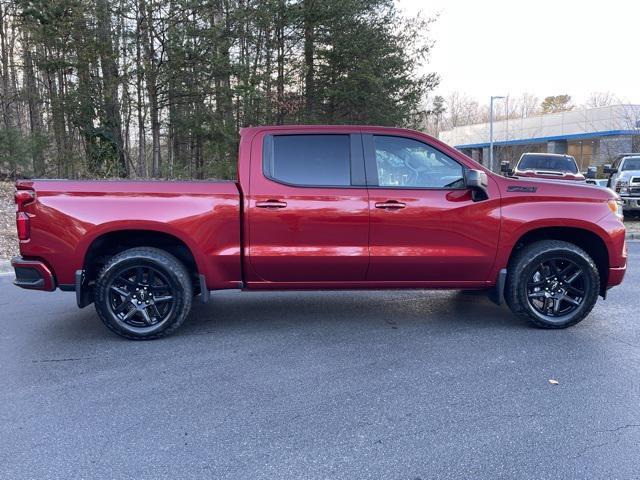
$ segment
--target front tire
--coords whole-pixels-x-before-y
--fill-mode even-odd
[[[106,326],[115,333],[128,339],[143,340],[154,339],[171,334],[180,327],[191,309],[193,293],[193,287],[187,269],[177,258],[163,250],[149,247],[139,247],[124,251],[112,257],[100,272],[95,288],[95,305],[98,315]]]
[[[598,270],[592,258],[582,249],[571,243],[555,240],[544,240],[527,245],[515,254],[509,264],[505,293],[507,303],[515,314],[541,328],[556,329],[565,328],[579,323],[590,313],[596,303],[600,288],[600,279]]]

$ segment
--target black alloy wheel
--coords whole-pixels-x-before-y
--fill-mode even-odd
[[[594,260],[581,248],[574,244],[558,240],[542,240],[522,247],[514,253],[509,263],[505,291],[505,300],[515,314],[539,327],[555,329],[562,328],[577,324],[589,314],[595,305],[600,291],[600,274]]]
[[[527,287],[527,296],[531,307],[541,314],[550,317],[561,317],[570,314],[580,307],[585,297],[585,277],[583,269],[574,262],[565,258],[553,258],[541,262],[530,277]]]
[[[190,310],[193,296],[193,287],[192,280],[185,266],[175,257],[164,250],[148,247],[140,247],[126,250],[112,257],[100,272],[95,288],[95,307],[102,321],[109,329],[121,336],[132,339],[154,339],[173,333],[184,321]]]
[[[134,266],[125,269],[109,282],[109,299],[108,303],[109,309],[114,318],[124,326],[128,326],[140,329],[159,325],[168,320],[171,316],[174,306],[174,289],[163,273],[151,266]]]

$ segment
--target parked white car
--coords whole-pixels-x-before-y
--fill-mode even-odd
[[[613,165],[608,164],[604,166],[604,173],[610,175],[607,186],[619,194],[623,202],[623,212],[640,212],[640,153],[633,154],[626,154],[618,158]]]

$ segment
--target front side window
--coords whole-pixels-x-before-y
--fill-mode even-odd
[[[378,185],[382,187],[433,188],[464,188],[463,168],[459,163],[437,150],[424,143],[408,138],[389,136],[374,136],[376,162],[378,177]]]
[[[277,135],[266,137],[265,144],[264,167],[266,176],[275,180],[294,185],[313,186],[351,186],[350,157],[350,135],[319,135]]]

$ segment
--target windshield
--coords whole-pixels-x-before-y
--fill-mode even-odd
[[[523,155],[517,167],[520,170],[543,170],[565,172],[578,173],[577,166],[573,157],[569,156]]]
[[[626,158],[623,163],[622,166],[621,171],[638,170],[640,170],[640,157],[634,157],[630,158]]]

